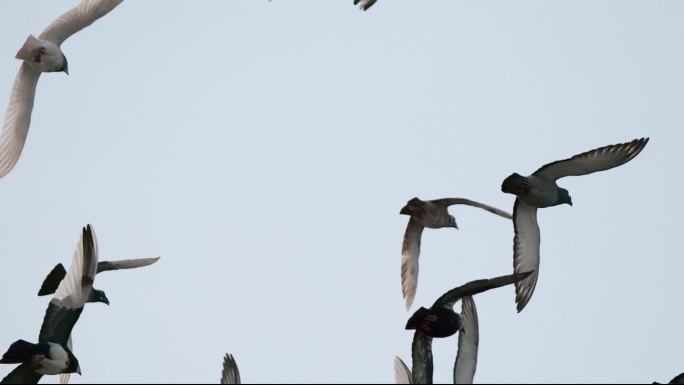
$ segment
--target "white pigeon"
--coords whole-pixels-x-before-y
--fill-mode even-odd
[[[13,86],[3,126],[0,142],[0,178],[8,174],[15,166],[20,156],[24,146],[30,125],[37,83],[42,72],[64,72],[68,74],[68,62],[60,47],[63,42],[72,35],[90,25],[120,4],[124,0],[82,0],[79,4],[49,25],[38,38],[30,35],[15,57],[23,61]]]
[[[568,190],[559,187],[556,183],[558,179],[569,176],[578,176],[585,175],[614,168],[624,164],[635,158],[645,147],[650,139],[642,138],[626,143],[606,146],[577,155],[571,158],[547,164],[528,177],[524,177],[515,173],[506,178],[502,184],[502,191],[517,196],[514,207],[513,219],[515,235],[514,240],[514,268],[516,273],[535,270],[534,274],[528,278],[516,284],[516,300],[518,312],[522,311],[532,297],[537,282],[540,262],[540,232],[537,220],[537,209],[564,204],[572,205],[572,200]]]

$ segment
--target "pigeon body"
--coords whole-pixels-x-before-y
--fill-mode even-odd
[[[410,216],[403,240],[401,266],[402,289],[407,309],[410,309],[415,297],[417,288],[419,268],[419,258],[422,234],[424,228],[438,229],[443,228],[458,228],[455,217],[448,213],[448,208],[453,205],[466,205],[483,209],[508,219],[512,219],[511,214],[493,207],[472,200],[461,198],[448,198],[429,201],[424,201],[414,197],[401,209],[400,214]]]
[[[10,99],[5,116],[0,142],[0,177],[7,175],[15,166],[22,152],[30,126],[37,84],[41,73],[62,72],[68,73],[68,61],[61,49],[61,45],[67,38],[91,24],[120,4],[124,0],[81,0],[79,4],[50,24],[42,34],[38,37],[30,35],[14,57],[23,61],[11,91]]]
[[[527,177],[514,173],[504,180],[501,188],[503,192],[516,195],[513,217],[515,235],[514,240],[514,269],[516,273],[535,270],[534,274],[525,280],[516,283],[516,300],[518,312],[522,311],[529,302],[536,287],[540,262],[540,233],[537,217],[537,209],[564,204],[572,205],[572,200],[568,191],[558,186],[556,181],[564,177],[585,175],[614,168],[624,164],[635,158],[645,147],[649,141],[647,137],[630,142],[602,147],[559,161],[548,164],[542,167],[533,174]]]

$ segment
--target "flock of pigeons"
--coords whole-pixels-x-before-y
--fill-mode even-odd
[[[645,147],[650,139],[644,138],[626,143],[606,146],[546,165],[527,177],[515,173],[503,181],[502,191],[516,196],[513,214],[469,199],[453,198],[425,201],[413,197],[399,213],[410,217],[403,241],[401,265],[402,290],[407,310],[411,309],[417,291],[421,238],[424,228],[458,228],[455,218],[447,212],[451,205],[467,205],[480,208],[514,222],[514,273],[508,276],[474,281],[451,290],[440,297],[429,309],[422,307],[411,316],[406,325],[406,330],[415,330],[412,351],[412,369],[408,368],[400,358],[395,359],[395,376],[397,383],[432,383],[433,368],[431,346],[433,338],[446,338],[460,332],[454,374],[454,383],[472,383],[476,371],[479,337],[477,313],[473,296],[491,289],[515,284],[518,313],[529,303],[536,286],[540,261],[540,232],[536,217],[538,209],[572,203],[569,192],[557,185],[557,180],[564,177],[584,175],[617,167],[633,160]],[[60,383],[68,383],[70,373],[80,373],[79,361],[73,353],[72,332],[87,302],[110,303],[104,292],[93,287],[96,275],[101,272],[142,267],[156,263],[160,258],[99,262],[97,241],[92,225],[83,228],[69,272],[60,263],[48,275],[39,291],[39,295],[55,294],[50,302],[36,343],[19,340],[12,344],[0,360],[1,364],[19,364],[1,383],[36,383],[45,375],[60,375]],[[60,47],[65,40],[113,10],[124,0],[81,0],[79,4],[53,22],[39,37],[29,36],[16,55],[22,63],[12,90],[0,141],[0,177],[7,175],[17,163],[24,146],[30,124],[38,78],[44,72],[68,72],[68,62]],[[225,355],[221,384],[241,384],[238,367],[232,355]],[[365,11],[378,0],[354,0]],[[462,302],[461,314],[457,314],[453,309],[458,301]],[[673,383],[684,383],[684,374],[674,378]]]

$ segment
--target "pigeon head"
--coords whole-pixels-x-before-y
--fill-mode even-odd
[[[403,215],[407,215],[417,217],[421,217],[424,213],[424,202],[417,198],[413,198],[401,209],[400,214]]]
[[[511,194],[518,196],[525,196],[530,190],[530,186],[526,178],[516,173],[513,173],[503,181],[501,189],[503,192]]]
[[[110,303],[104,291],[93,289],[92,289],[90,297],[88,302],[97,302],[104,303],[108,305],[110,305]]]
[[[570,195],[568,191],[568,190],[561,188],[558,189],[559,195],[557,204],[567,204],[571,206],[573,205],[571,196]]]

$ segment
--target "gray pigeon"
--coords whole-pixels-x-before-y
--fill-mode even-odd
[[[44,32],[37,38],[30,35],[15,57],[23,61],[13,86],[8,107],[6,113],[0,141],[0,177],[4,177],[13,169],[19,158],[23,149],[29,129],[38,79],[43,72],[64,72],[68,74],[68,62],[60,47],[67,38],[90,25],[120,4],[124,0],[82,0],[79,4],[50,24]]]
[[[518,312],[522,311],[531,298],[537,283],[540,260],[540,232],[537,220],[537,209],[564,204],[572,205],[572,200],[568,190],[559,187],[555,181],[564,177],[585,175],[614,168],[624,164],[635,158],[644,148],[648,142],[649,138],[642,138],[626,143],[603,147],[577,155],[571,158],[547,164],[528,177],[524,177],[515,173],[506,178],[502,185],[502,191],[517,196],[514,207],[514,266],[515,272],[529,271],[535,270],[534,274],[527,279],[516,284],[516,300]]]
[[[85,304],[90,296],[96,273],[98,258],[97,242],[92,226],[84,227],[68,275],[61,282],[53,298],[50,302],[41,328],[37,345],[23,340],[16,341],[3,356],[0,363],[7,364],[21,364],[2,380],[2,383],[36,384],[45,375],[56,375],[66,373],[80,373],[79,362],[68,346],[69,337],[83,310]]]
[[[402,290],[407,310],[411,307],[415,297],[418,283],[419,260],[422,232],[425,227],[436,229],[443,228],[458,228],[455,218],[448,213],[448,208],[453,205],[467,205],[483,209],[508,219],[512,219],[511,214],[504,211],[472,200],[461,198],[448,198],[429,201],[423,201],[417,198],[413,198],[401,209],[400,214],[411,216],[403,239],[401,269]]]

